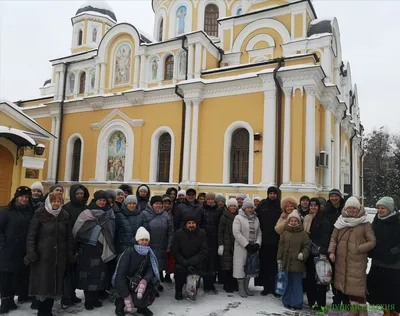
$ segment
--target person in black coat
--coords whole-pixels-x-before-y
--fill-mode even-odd
[[[137,189],[136,194],[138,205],[138,209],[141,211],[145,210],[150,200],[151,194],[150,188],[145,184],[141,184]]]
[[[174,221],[174,227],[175,231],[180,230],[184,226],[187,221],[187,218],[195,218],[198,225],[200,224],[200,216],[201,218],[200,212],[201,206],[196,199],[196,190],[192,189],[188,189],[186,192],[186,196],[185,200],[176,207],[175,213],[173,221]]]
[[[153,314],[148,307],[154,302],[156,295],[156,289],[160,279],[159,270],[157,260],[155,255],[149,246],[150,238],[150,234],[144,227],[140,227],[137,232],[131,246],[127,248],[118,260],[117,268],[115,274],[115,289],[122,300],[116,300],[116,310],[115,312],[117,316],[124,316],[126,312],[132,312],[133,307],[137,307],[137,313],[147,316],[152,316]],[[130,288],[128,280],[137,276],[138,285],[134,288]],[[133,243],[136,238],[137,244]]]
[[[33,210],[35,211],[43,204],[44,200],[44,188],[41,182],[34,182],[31,186],[30,188],[32,192],[32,198]]]
[[[116,196],[115,202],[117,206],[121,209],[123,202],[125,198],[124,190],[123,192],[121,189],[117,189],[115,190]]]
[[[309,202],[309,214],[304,217],[304,230],[308,232],[312,243],[310,255],[306,262],[307,273],[304,284],[309,306],[311,309],[317,302],[317,307],[313,308],[319,310],[326,306],[326,299],[327,285],[321,285],[317,283],[315,267],[315,258],[327,258],[327,251],[329,246],[331,234],[330,224],[320,209],[320,202],[318,198],[312,198]]]
[[[200,228],[206,232],[207,238],[207,242],[208,250],[207,257],[205,261],[203,283],[205,292],[211,292],[216,295],[216,290],[214,284],[214,279],[215,273],[219,270],[218,243],[218,231],[219,223],[222,213],[215,202],[216,197],[214,193],[207,193],[205,199],[205,205],[201,208],[200,213]]]
[[[300,203],[297,208],[298,211],[301,216],[301,217],[305,217],[309,212],[309,208],[310,198],[307,196],[305,195],[300,198]]]
[[[275,280],[278,270],[276,257],[277,257],[279,241],[279,235],[275,230],[276,223],[281,215],[281,203],[278,197],[278,191],[276,187],[269,187],[267,193],[268,197],[260,202],[259,206],[255,210],[256,213],[260,222],[260,226],[262,233],[262,245],[259,252],[260,258],[260,272],[259,277],[256,278],[255,283],[258,286],[263,286],[264,288],[260,295],[264,296],[270,294],[277,296],[275,293]]]
[[[116,194],[115,190],[109,189],[104,191],[108,194],[108,202],[113,210],[114,212],[114,214],[116,214],[120,212],[120,208],[116,203],[117,194]]]
[[[182,290],[186,281],[186,277],[191,274],[203,275],[204,263],[207,256],[207,238],[206,234],[202,229],[198,228],[196,216],[186,216],[187,220],[183,228],[177,231],[174,236],[171,249],[172,252],[176,261],[175,282],[175,300],[183,300]]]
[[[118,189],[122,190],[124,193],[125,199],[128,195],[132,195],[133,194],[133,190],[131,186],[126,184],[121,184],[123,185],[120,185]]]
[[[28,295],[29,268],[24,265],[24,258],[26,254],[26,239],[30,223],[34,213],[31,198],[31,188],[24,186],[20,186],[16,191],[13,198],[7,207],[0,212],[0,285],[1,301],[0,314],[7,313],[18,308],[14,301],[14,296],[18,293],[19,297],[19,301],[27,301]]]

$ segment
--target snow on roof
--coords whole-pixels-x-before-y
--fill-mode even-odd
[[[152,42],[156,42],[155,41],[151,35],[141,29],[136,26],[135,27],[142,36],[143,36]]]
[[[326,33],[314,34],[308,37],[308,39],[315,39],[327,36],[332,36],[332,34],[330,33],[324,32]]]
[[[85,14],[89,14],[94,15],[100,17],[106,18],[110,20],[113,20],[114,21],[109,15],[94,11],[85,11],[75,15],[75,17],[77,17]]]
[[[334,21],[335,17],[328,17],[326,18],[321,18],[313,20],[310,22],[310,26],[315,25],[321,22],[325,22],[328,21],[332,24],[331,25],[333,24],[333,19]]]
[[[106,10],[113,11],[113,10],[109,4],[106,1],[102,0],[89,0],[91,1],[86,1],[78,8],[81,9],[82,9],[88,6],[91,6],[95,8],[102,9]]]

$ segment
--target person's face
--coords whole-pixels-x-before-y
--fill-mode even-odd
[[[175,191],[171,191],[169,195],[170,198],[172,202],[175,201],[176,197],[176,192]]]
[[[40,190],[36,189],[33,189],[32,192],[32,198],[34,198],[38,199],[42,197],[43,195],[43,194]]]
[[[384,217],[389,215],[390,213],[390,211],[386,208],[383,206],[379,205],[377,208],[378,215],[381,217]]]
[[[237,209],[238,208],[234,205],[230,205],[228,208],[228,210],[232,213],[236,213]]]
[[[224,201],[220,200],[217,202],[217,204],[219,208],[223,208],[225,205]]]
[[[318,212],[319,207],[318,206],[315,202],[313,202],[310,204],[310,208],[309,212],[310,214],[314,214]]]
[[[198,224],[194,221],[188,221],[186,224],[187,229],[190,231],[192,231],[196,229],[197,225]]]
[[[29,195],[24,195],[17,197],[16,200],[17,203],[23,206],[27,205],[29,201]]]
[[[163,203],[163,208],[165,209],[169,209],[171,206],[171,201],[169,200],[164,200]]]
[[[288,214],[292,213],[292,212],[295,208],[296,207],[292,204],[290,203],[286,205],[285,212]]]
[[[256,208],[257,207],[258,207],[260,203],[260,201],[256,199],[256,200],[253,201],[253,202]]]
[[[123,192],[121,192],[117,194],[116,202],[117,201],[122,203],[123,202],[125,198],[125,193]]]
[[[61,194],[62,196],[63,192],[63,188],[59,187],[57,187],[52,191],[56,194]]]
[[[253,214],[254,210],[253,208],[249,207],[245,209],[244,208],[245,213],[249,214]]]
[[[333,194],[329,196],[329,199],[333,205],[338,205],[340,202],[340,196],[336,194]]]
[[[84,193],[83,191],[79,191],[75,193],[75,196],[76,200],[81,201],[84,199]]]
[[[108,197],[107,199],[110,205],[113,205],[114,203],[114,199],[112,197]]]
[[[143,198],[146,198],[147,196],[147,191],[143,189],[139,190],[139,196]]]
[[[124,198],[125,198],[129,195],[131,194],[127,191],[124,191]]]
[[[186,196],[186,197],[189,202],[194,202],[196,198],[195,194],[190,194]]]
[[[148,246],[149,244],[149,240],[147,239],[141,239],[137,241],[138,245],[143,246]]]
[[[183,194],[179,194],[178,196],[178,200],[181,201],[185,199],[185,195]]]
[[[134,211],[136,210],[137,204],[135,203],[131,203],[133,202],[127,204],[127,206],[128,210],[130,211]]]
[[[268,194],[268,198],[271,200],[276,200],[277,198],[277,193],[275,192],[271,192]]]
[[[355,217],[358,214],[359,210],[359,209],[352,207],[348,207],[346,210],[348,215],[351,217]]]
[[[215,200],[213,199],[207,199],[206,202],[208,206],[214,206],[215,204]]]
[[[239,207],[243,205],[244,199],[240,198],[238,198],[236,199],[239,206]]]
[[[52,209],[55,210],[59,208],[61,206],[62,202],[60,199],[55,199],[57,200],[53,200],[51,203]]]
[[[101,208],[105,207],[107,203],[107,200],[104,198],[100,198],[102,199],[98,199],[96,202],[96,205]]]
[[[163,207],[163,203],[161,202],[157,202],[153,204],[153,208],[157,213],[161,212],[161,211]]]
[[[205,202],[205,197],[204,196],[200,196],[198,199],[199,203],[202,204]]]
[[[298,219],[294,217],[291,217],[289,221],[289,225],[295,227],[293,226],[297,226],[299,223]]]
[[[300,203],[302,208],[308,208],[309,204],[309,201],[305,199],[302,199]]]

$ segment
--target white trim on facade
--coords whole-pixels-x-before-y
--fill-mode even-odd
[[[84,141],[82,135],[78,133],[73,133],[69,138],[67,142],[65,168],[64,181],[71,181],[71,174],[73,166],[72,167],[73,159],[73,155],[74,145],[76,140],[79,139],[81,140],[81,147],[80,160],[79,173],[79,177],[78,181],[82,181],[83,162],[84,156]]]
[[[47,160],[44,158],[33,157],[27,156],[23,156],[22,159],[22,167],[25,168],[43,169],[44,165],[44,162]],[[8,149],[7,146],[6,148]]]
[[[112,121],[114,117],[118,115],[122,118],[127,122],[133,126],[141,126],[144,124],[144,120],[140,119],[132,119],[127,115],[121,111],[117,109],[114,109],[113,111],[109,113],[106,117],[104,117],[102,121],[98,122],[91,125],[92,129],[98,129],[102,128],[107,124]]]

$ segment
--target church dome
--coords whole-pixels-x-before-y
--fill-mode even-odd
[[[102,0],[97,0],[99,1],[87,1],[80,7],[76,13],[76,15],[78,15],[84,13],[89,13],[100,14],[105,15],[110,18],[115,22],[117,22],[117,19],[115,14],[112,9],[106,1]]]

